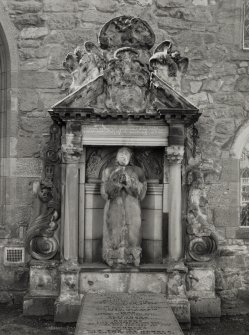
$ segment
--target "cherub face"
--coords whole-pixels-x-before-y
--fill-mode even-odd
[[[122,166],[125,166],[129,164],[131,158],[131,154],[129,150],[125,148],[121,148],[121,150],[120,148],[117,154],[117,159],[118,163]]]

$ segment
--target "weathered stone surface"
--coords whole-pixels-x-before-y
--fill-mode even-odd
[[[195,93],[194,94],[198,92],[199,92],[199,89],[200,91],[202,85],[202,81],[191,81],[190,84],[191,89],[191,93]]]
[[[10,6],[10,8],[16,12],[17,13],[32,13],[39,12],[42,8],[42,3],[39,1],[35,1],[32,0],[28,1],[11,1]]]
[[[48,0],[44,0],[44,11],[51,12],[72,12],[76,9],[75,5],[76,7],[75,1],[71,0],[52,0],[54,1]]]
[[[37,88],[44,88],[46,89],[51,88],[57,88],[58,84],[57,85],[56,79],[54,73],[50,72],[46,72],[26,71],[20,71],[20,87],[25,88],[33,88],[35,82]]]
[[[80,293],[105,292],[116,292],[122,293],[129,292],[127,293],[137,292],[166,293],[166,287],[167,275],[164,273],[123,273],[103,273],[83,272],[80,276]]]
[[[86,334],[100,334],[104,332],[112,335],[125,331],[125,333],[130,335],[143,333],[156,334],[169,334],[173,333],[177,335],[181,335],[182,333],[181,329],[172,311],[163,295],[147,294],[134,294],[121,293],[117,294],[87,294],[83,302],[83,307],[78,322],[76,332],[77,335]]]
[[[42,16],[43,20],[45,20],[49,28],[53,30],[62,29],[72,29],[72,27],[74,27],[79,23],[79,19],[77,15],[72,13],[53,13],[52,15],[47,13]]]
[[[41,26],[44,20],[42,19],[41,15],[37,14],[29,13],[28,14],[24,14],[18,15],[15,19],[14,23],[17,28],[21,30],[23,28],[29,26]]]
[[[235,88],[237,91],[244,92],[248,92],[249,90],[249,76],[242,76],[237,80]]]
[[[31,27],[29,28],[24,28],[21,32],[20,37],[24,39],[37,39],[45,37],[48,33],[48,28],[46,27],[41,27],[39,28],[35,27]]]

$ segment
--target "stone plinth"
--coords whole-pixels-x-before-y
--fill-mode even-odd
[[[37,316],[54,315],[54,303],[56,299],[59,294],[59,285],[58,266],[58,262],[54,261],[32,261],[30,268],[30,286],[29,293],[24,297],[23,310],[24,315]]]
[[[124,333],[128,335],[143,334],[172,334],[179,335],[183,334],[179,325],[173,313],[164,296],[159,294],[141,293],[142,294],[116,293],[109,293],[107,294],[87,294],[83,302],[81,311],[77,325],[76,331],[76,335],[101,334],[106,334],[111,335]]]

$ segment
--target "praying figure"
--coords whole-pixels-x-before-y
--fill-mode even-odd
[[[147,188],[147,184],[143,170],[139,167],[132,164],[132,152],[128,147],[123,147],[118,150],[115,163],[107,167],[103,172],[102,176],[101,195],[107,201],[104,210],[103,241],[103,253],[102,251],[103,260],[110,266],[132,264],[136,266],[140,265],[142,232],[141,229],[141,213],[140,202],[145,196]]]

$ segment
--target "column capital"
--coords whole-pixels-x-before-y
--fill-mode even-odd
[[[62,155],[62,159],[63,163],[73,164],[77,164],[79,161],[81,156],[82,150],[83,152],[83,147],[77,146],[69,146],[65,144],[63,144],[61,148]]]
[[[172,145],[166,148],[166,155],[168,160],[170,164],[181,164],[182,160],[183,160],[184,150],[184,146],[180,145]]]

